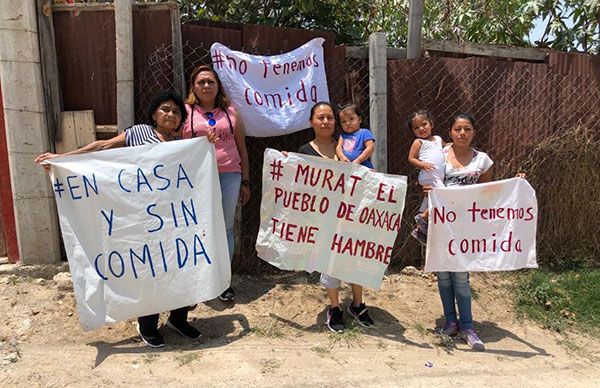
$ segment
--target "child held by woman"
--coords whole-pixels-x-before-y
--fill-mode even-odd
[[[431,113],[426,110],[420,110],[411,114],[407,120],[407,126],[413,133],[416,138],[413,142],[409,151],[408,162],[413,166],[420,169],[418,179],[420,186],[428,186],[435,187],[444,186],[444,165],[445,161],[443,151],[444,143],[440,136],[433,135],[433,119]],[[428,218],[429,214],[428,209],[428,199],[426,195],[422,201],[419,212],[415,217],[416,225],[415,229],[411,232],[411,236],[418,240],[421,244],[426,245],[427,238]]]
[[[341,136],[339,137],[336,149],[336,155],[340,161],[356,163],[372,169],[374,168],[370,158],[374,151],[374,137],[370,130],[365,128],[360,127],[362,120],[361,116],[358,112],[356,105],[352,104],[347,104],[340,107],[338,112],[338,116],[342,130]]]

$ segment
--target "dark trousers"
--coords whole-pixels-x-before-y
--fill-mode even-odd
[[[159,314],[151,314],[153,315],[143,316],[138,318],[139,328],[140,326],[140,332],[145,333],[151,333],[157,330],[158,323],[159,319]],[[188,309],[187,306],[175,310],[171,310],[169,320],[174,323],[183,322],[187,321]]]

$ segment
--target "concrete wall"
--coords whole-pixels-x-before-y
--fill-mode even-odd
[[[36,0],[4,0],[0,12],[0,75],[4,106],[8,155],[15,214],[17,237],[20,256],[22,264],[49,263],[59,261],[61,256],[58,224],[53,194],[49,180],[42,168],[32,162],[38,154],[49,150],[49,145],[46,124],[37,28]]]
[[[115,0],[116,57],[116,66],[117,110],[117,127],[120,133],[124,129],[134,124],[134,91],[133,50],[133,29],[132,0]]]
[[[375,145],[375,150],[372,160],[377,171],[387,173],[388,171],[388,152],[387,141],[388,137],[387,124],[387,47],[386,34],[382,32],[371,33],[369,40],[369,92],[370,126],[376,140]]]

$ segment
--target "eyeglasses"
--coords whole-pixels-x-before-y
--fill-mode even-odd
[[[206,112],[205,114],[208,119],[208,124],[212,127],[214,127],[216,124],[216,120],[214,118],[214,113],[212,112]]]

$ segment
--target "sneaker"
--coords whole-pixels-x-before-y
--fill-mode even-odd
[[[478,351],[483,351],[485,347],[484,344],[478,336],[477,332],[475,330],[471,328],[472,329],[461,330],[460,333],[460,337],[467,342],[467,343],[473,350]]]
[[[418,228],[426,233],[428,229],[428,221],[425,219],[423,217],[421,213],[418,213],[414,218],[415,221]]]
[[[458,322],[454,321],[449,321],[451,322],[446,322],[444,326],[443,327],[438,329],[438,334],[443,335],[452,336],[457,334],[459,330]]]
[[[145,343],[149,346],[155,348],[164,347],[165,345],[164,339],[157,329],[150,333],[143,333],[141,332],[139,324],[137,324],[136,329],[142,340]]]
[[[333,332],[340,332],[344,330],[345,326],[343,320],[343,313],[339,307],[337,307],[328,309],[326,326]]]
[[[192,326],[186,321],[175,323],[168,319],[165,325],[174,330],[184,337],[191,339],[198,339],[203,335],[197,329]]]
[[[427,235],[425,234],[417,227],[411,231],[410,235],[418,241],[421,245],[426,246],[427,244]]]
[[[369,327],[374,325],[374,322],[370,316],[364,303],[361,303],[357,308],[351,304],[349,305],[347,310],[350,315],[355,318],[359,325],[365,327]]]
[[[235,293],[232,287],[230,287],[224,291],[219,297],[220,300],[223,301],[233,301],[235,298]]]

